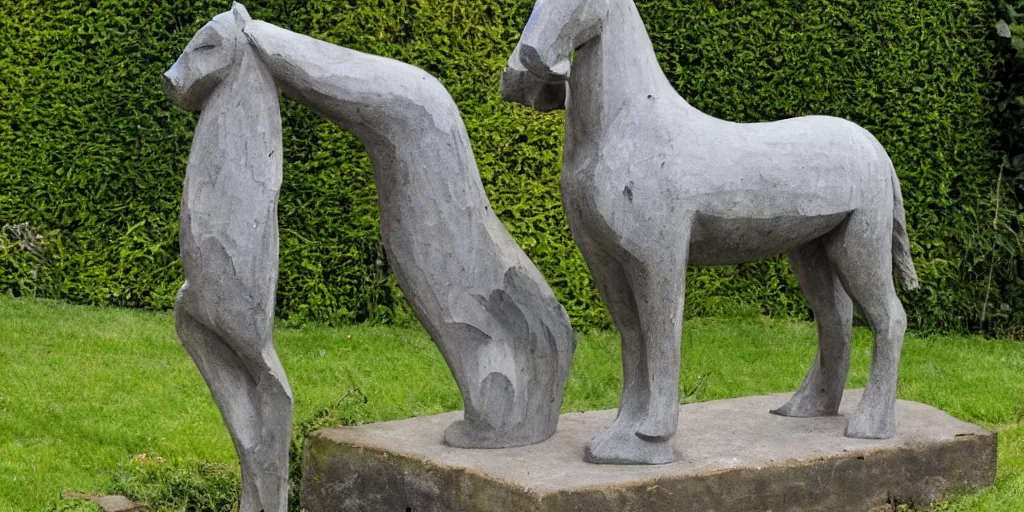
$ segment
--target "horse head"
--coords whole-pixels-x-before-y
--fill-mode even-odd
[[[609,8],[608,0],[537,0],[527,24],[502,76],[502,98],[542,110],[564,109],[565,85],[571,70],[571,58],[573,51],[599,35],[602,22]]]
[[[200,111],[208,97],[241,60],[241,56],[248,47],[248,41],[243,32],[245,25],[252,20],[244,6],[238,3],[234,3],[231,10],[217,15],[196,33],[172,67],[163,76],[163,86],[166,94],[174,104],[188,111]]]

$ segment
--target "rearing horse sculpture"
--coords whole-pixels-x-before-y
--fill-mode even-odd
[[[455,102],[437,79],[408,64],[339,47],[251,19],[243,6],[235,3],[230,12],[219,14],[196,34],[164,79],[165,90],[175,105],[201,113],[189,158],[182,203],[180,243],[186,279],[175,304],[176,331],[204,377],[231,433],[242,468],[241,512],[282,512],[286,505],[292,394],[272,343],[274,300],[278,270],[277,202],[282,178],[282,135],[277,88],[354,134],[366,144],[374,169],[381,209],[381,235],[398,280],[416,313],[446,359],[464,399],[465,417],[445,430],[446,443],[465,448],[500,448],[538,443],[554,434],[576,342],[569,319],[550,287],[492,210],[476,167],[467,132]]]
[[[887,438],[894,435],[897,371],[907,318],[892,281],[894,264],[908,289],[918,285],[909,247],[900,188],[892,163],[878,141],[863,128],[840,118],[813,116],[768,123],[742,124],[716,119],[697,110],[678,95],[660,67],[643,22],[632,0],[538,0],[503,77],[503,98],[547,110],[563,95],[566,109],[562,196],[570,227],[622,337],[624,381],[618,419],[587,444],[586,457],[590,462],[655,464],[675,460],[668,440],[676,431],[678,418],[680,350],[686,265],[734,264],[786,253],[816,317],[820,350],[803,384],[789,402],[773,412],[779,415],[805,417],[837,414],[848,371],[853,302],[862,311],[875,334],[874,355],[867,389],[845,432],[855,438]]]

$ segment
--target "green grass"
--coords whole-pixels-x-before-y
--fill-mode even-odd
[[[0,510],[42,510],[56,502],[62,489],[96,490],[109,481],[111,471],[136,454],[145,453],[171,459],[233,462],[233,448],[202,379],[175,338],[170,314],[69,306],[61,303],[0,298]],[[298,422],[337,402],[348,389],[357,388],[367,397],[367,405],[356,409],[359,421],[373,422],[459,409],[461,404],[456,386],[434,345],[421,329],[355,326],[337,329],[316,327],[277,330],[277,348],[291,379]],[[999,472],[996,487],[950,500],[949,510],[990,511],[1024,510],[1024,343],[955,336],[920,338],[909,336],[905,344],[899,397],[935,405],[958,417],[1000,431]],[[692,400],[706,400],[795,390],[814,354],[816,332],[813,324],[757,318],[736,319],[694,319],[686,323],[682,388],[695,390]],[[582,335],[565,401],[565,410],[612,408],[617,406],[620,378],[617,337],[611,332]],[[855,330],[850,388],[865,385],[870,354],[870,332]]]

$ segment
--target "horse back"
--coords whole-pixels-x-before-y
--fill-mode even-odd
[[[629,240],[639,226],[685,226],[691,241],[691,260],[697,264],[728,264],[759,259],[784,252],[830,232],[858,208],[892,208],[891,164],[883,149],[870,134],[850,121],[822,116],[805,117],[770,123],[734,123],[713,118],[692,109],[687,111],[661,106],[642,116],[622,115],[604,136],[588,166],[567,167],[562,190],[570,208],[578,208],[594,235],[623,237],[623,245],[644,246],[643,240]]]

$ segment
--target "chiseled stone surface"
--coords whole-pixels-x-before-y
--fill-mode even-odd
[[[292,396],[284,370],[273,347],[274,302],[278,273],[278,197],[282,179],[282,131],[277,88],[241,30],[251,20],[245,8],[236,2],[230,11],[218,15],[196,33],[174,65],[164,75],[164,89],[175,105],[191,111],[201,111],[188,160],[181,207],[179,243],[185,278],[174,307],[177,334],[210,388],[235,445],[242,471],[241,512],[284,512],[288,493],[288,449],[291,436]]]
[[[882,441],[843,437],[843,429],[862,390],[846,391],[840,416],[808,418],[785,417],[768,413],[788,400],[786,395],[759,396],[686,405],[679,411],[680,433],[671,442],[678,461],[662,466],[589,465],[582,460],[583,443],[615,417],[615,410],[563,414],[558,432],[547,441],[531,446],[498,450],[463,450],[442,445],[443,430],[459,413],[452,413],[362,426],[319,430],[308,440],[304,460],[302,502],[311,512],[380,511],[450,512],[677,511],[864,511],[893,502],[922,506],[942,498],[948,491],[988,486],[994,482],[996,466],[996,435],[927,405],[898,400],[899,423],[894,437]]]
[[[491,448],[516,446],[543,441],[555,431],[576,340],[567,315],[543,277],[494,213],[483,188],[463,119],[449,93],[435,77],[409,64],[336,46],[259,21],[248,23],[244,31],[283,92],[359,138],[365,145],[373,165],[380,207],[382,241],[398,282],[415,313],[441,351],[461,391],[466,413],[446,431],[445,440],[453,446]]]
[[[598,463],[662,464],[674,460],[669,440],[677,430],[681,337],[686,265],[736,264],[786,253],[819,325],[819,351],[800,390],[774,413],[796,418],[835,415],[847,377],[854,302],[875,333],[874,361],[864,396],[845,433],[854,438],[888,438],[895,432],[896,381],[907,318],[894,286],[894,266],[908,288],[917,287],[899,181],[888,155],[873,135],[850,121],[834,117],[809,116],[768,123],[736,123],[714,118],[696,109],[678,94],[661,69],[634,0],[538,0],[502,76],[502,97],[541,110],[566,107],[561,191],[568,224],[622,337],[624,381],[620,412],[611,426],[587,444],[586,459]]]

